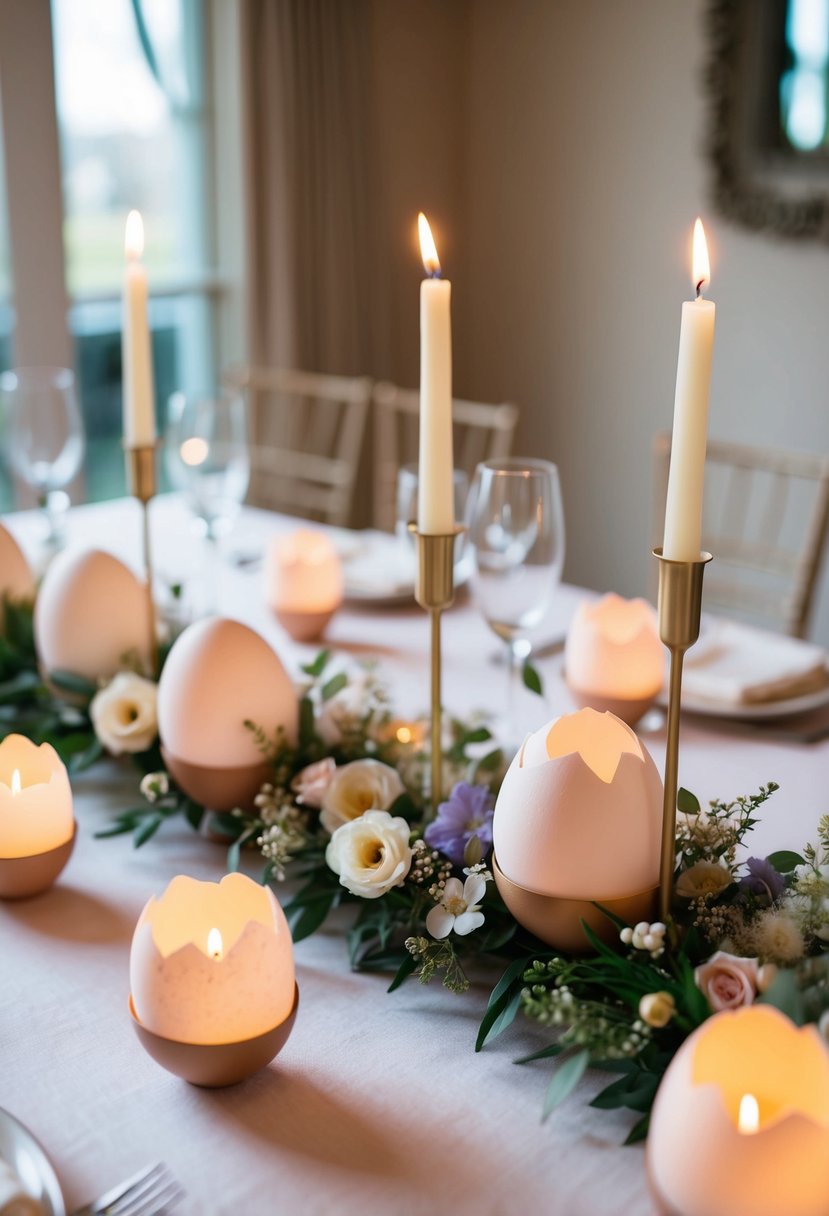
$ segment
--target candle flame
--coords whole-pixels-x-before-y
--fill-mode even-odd
[[[701,220],[698,216],[694,225],[693,240],[692,275],[697,297],[701,295],[710,282],[710,264],[706,238]]]
[[[440,277],[441,269],[435,244],[429,224],[424,214],[421,211],[418,215],[418,227],[422,260],[426,273],[431,277]]]
[[[397,728],[396,733],[397,741],[403,744],[407,744],[413,741],[413,730],[409,727],[404,725]]]
[[[219,929],[214,927],[209,932],[207,946],[209,956],[216,960],[221,960],[223,952],[223,942],[221,933]]]
[[[759,1128],[759,1107],[756,1097],[749,1093],[745,1093],[741,1099],[738,1117],[738,1129],[741,1134],[751,1135],[757,1132]]]
[[[125,255],[130,260],[137,260],[141,258],[144,248],[144,233],[142,217],[139,211],[131,210],[127,217],[125,233]]]
[[[16,795],[20,793],[22,787],[21,782],[21,778],[19,769],[15,768],[12,774],[11,785],[11,791],[12,795]]]

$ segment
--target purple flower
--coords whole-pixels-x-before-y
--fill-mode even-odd
[[[765,902],[772,903],[782,895],[785,889],[785,879],[771,864],[768,860],[756,858],[749,858],[745,864],[747,872],[740,882],[741,888],[746,892]]]
[[[424,836],[426,843],[431,847],[439,850],[458,866],[463,864],[465,847],[471,838],[477,834],[486,854],[492,843],[492,822],[493,816],[492,795],[485,786],[460,782],[454,786],[447,802],[439,804],[436,818],[427,826]]]

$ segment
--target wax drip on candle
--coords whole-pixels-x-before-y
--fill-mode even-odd
[[[20,793],[22,787],[21,782],[21,778],[19,769],[15,768],[12,774],[11,785],[11,792],[14,796]]]
[[[759,1105],[755,1096],[750,1093],[745,1093],[741,1099],[738,1117],[738,1129],[741,1134],[749,1135],[754,1134],[759,1130]]]
[[[220,930],[216,928],[212,928],[209,932],[208,937],[208,953],[211,958],[218,960],[222,959],[223,949],[223,942]]]

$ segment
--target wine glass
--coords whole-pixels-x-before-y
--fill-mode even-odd
[[[35,490],[39,507],[43,509],[48,527],[46,542],[51,549],[62,545],[62,520],[69,501],[63,489],[79,471],[84,456],[85,444],[83,424],[76,396],[74,374],[70,369],[49,367],[26,367],[7,371],[0,375],[0,394],[4,423],[8,430],[8,459],[14,473]]]
[[[208,588],[212,588],[218,580],[212,577],[217,566],[219,540],[231,529],[246,495],[250,478],[250,459],[248,447],[245,401],[241,393],[228,391],[217,395],[187,395],[179,391],[170,396],[167,433],[166,462],[171,484],[185,494],[206,541]]]
[[[477,605],[488,625],[506,643],[508,663],[507,715],[505,727],[512,741],[516,666],[528,657],[531,647],[527,634],[543,620],[560,581],[565,552],[565,528],[558,470],[553,463],[536,459],[504,459],[485,461],[477,466],[467,509],[469,540],[473,557],[472,590]]]

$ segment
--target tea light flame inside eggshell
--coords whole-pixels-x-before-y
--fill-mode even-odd
[[[340,559],[330,540],[324,533],[310,529],[300,529],[288,535],[274,537],[268,551],[266,566],[267,600],[272,609],[287,612],[323,613],[333,611],[342,603],[344,591],[344,578]]]
[[[28,857],[46,852],[66,843],[73,836],[74,826],[72,793],[66,769],[53,747],[46,743],[38,746],[21,734],[7,735],[0,744],[0,858]]]
[[[130,958],[130,984],[136,1016],[147,1029],[168,1039],[195,1044],[215,1044],[237,1042],[260,1035],[280,1024],[289,1016],[294,1002],[295,973],[290,932],[282,910],[270,890],[239,873],[226,875],[219,883],[201,882],[183,875],[174,878],[160,898],[150,898],[135,929]]]
[[[211,767],[261,765],[263,756],[246,721],[262,728],[272,739],[280,726],[288,743],[296,743],[298,724],[298,699],[293,685],[276,653],[259,634],[240,622],[224,618],[210,618],[191,625],[177,639],[166,661],[159,684],[158,705],[159,734],[165,749],[189,764]]]
[[[654,1105],[647,1146],[648,1169],[653,1186],[663,1202],[683,1216],[825,1216],[829,1208],[829,1055],[813,1025],[799,1028],[772,1006],[757,1005],[712,1016],[683,1043],[667,1070]],[[754,1103],[749,1123],[741,1128],[741,1108],[745,1113],[747,1094]]]
[[[493,828],[495,853],[502,872],[512,882],[537,893],[573,899],[616,899],[644,891],[658,883],[662,812],[662,782],[651,757],[630,727],[612,714],[586,709],[554,720],[529,736],[510,766],[497,798]]]
[[[643,599],[626,600],[612,593],[594,601],[586,601],[579,605],[569,628],[565,648],[565,667],[567,682],[573,688],[600,696],[636,699],[654,696],[662,686],[666,664],[665,651],[659,637],[657,616],[652,606]]]
[[[37,597],[34,621],[36,646],[40,663],[46,672],[68,671],[92,681],[112,678],[130,658],[148,666],[148,603],[145,585],[124,563],[109,553],[98,550],[66,550],[54,559],[46,572]]]

